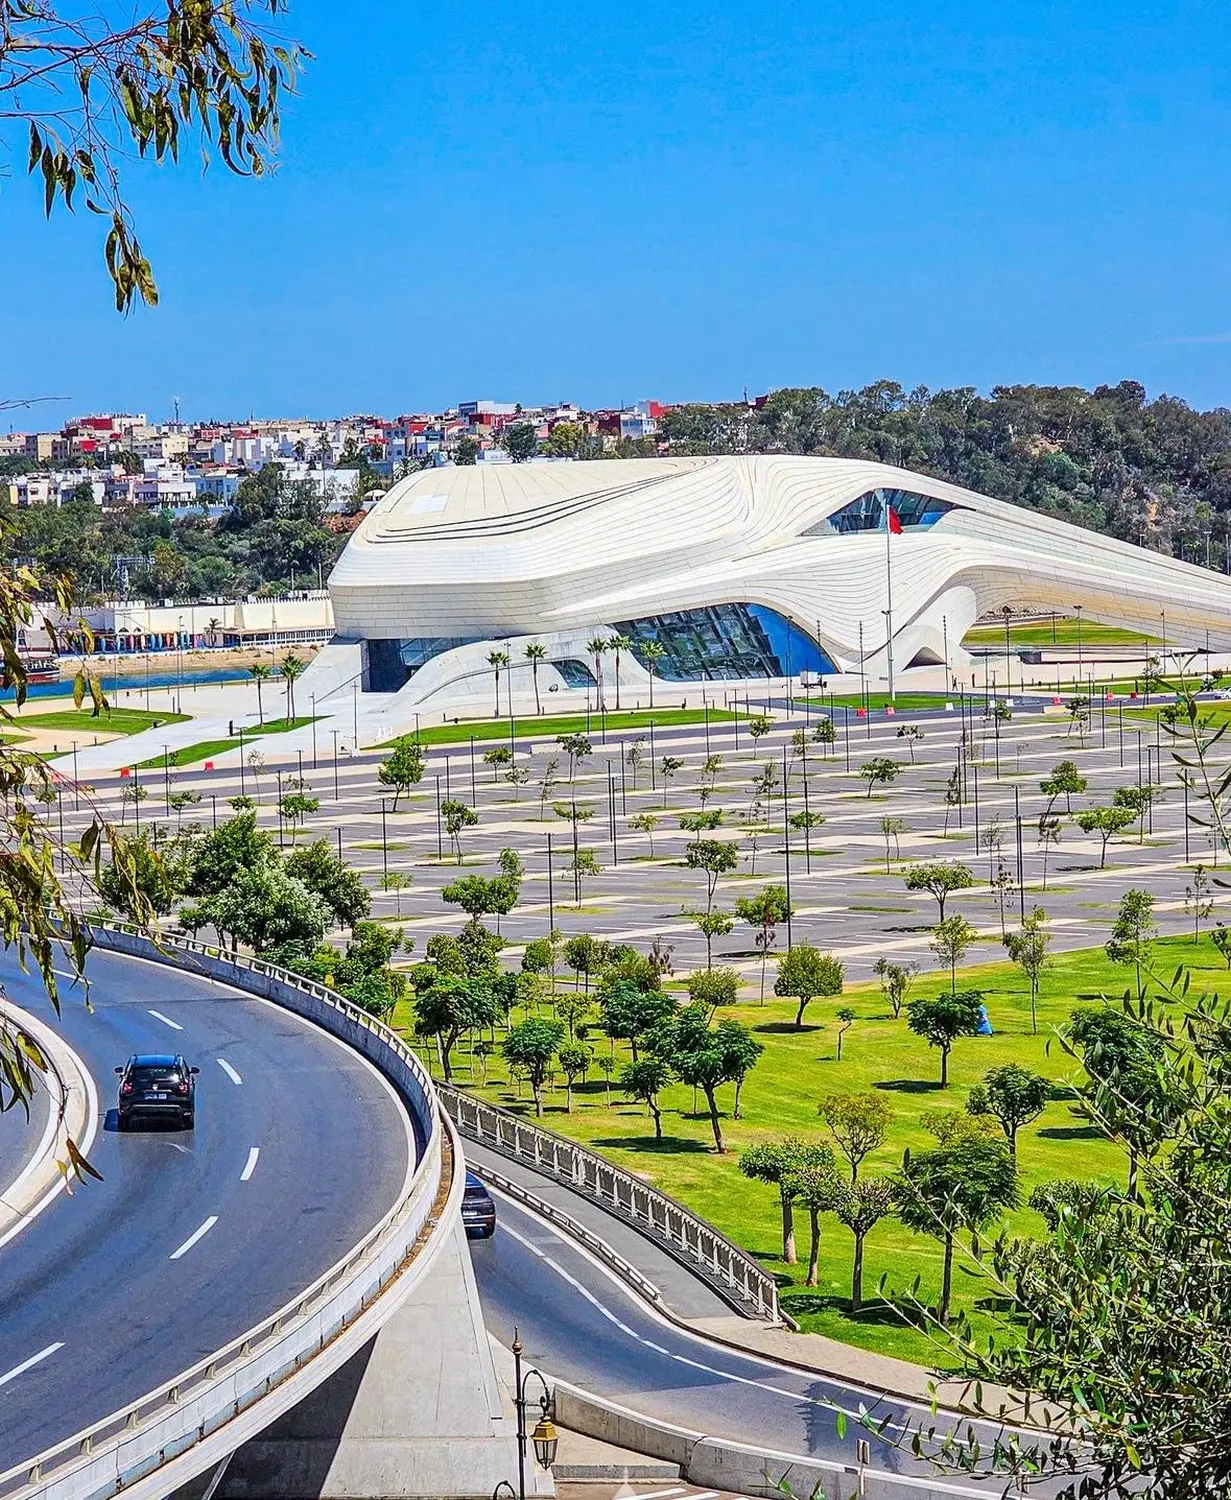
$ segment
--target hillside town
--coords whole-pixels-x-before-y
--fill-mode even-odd
[[[585,411],[570,403],[537,407],[475,399],[433,414],[421,413],[390,418],[362,415],[321,421],[258,419],[235,422],[150,421],[145,413],[105,413],[74,417],[57,429],[0,433],[0,500],[15,506],[61,506],[71,499],[90,500],[108,510],[136,506],[178,515],[202,511],[215,516],[231,506],[244,476],[277,462],[287,482],[309,484],[329,511],[357,510],[365,498],[411,470],[446,463],[509,462],[523,452],[506,438],[513,428],[530,451],[547,458],[636,454],[645,451],[666,408],[650,400],[630,407]]]

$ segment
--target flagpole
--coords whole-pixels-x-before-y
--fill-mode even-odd
[[[886,612],[887,628],[887,644],[888,701],[892,704],[895,700],[893,637],[892,575],[891,564],[891,537],[892,533],[889,502],[884,501],[886,543],[886,572],[887,606]]]

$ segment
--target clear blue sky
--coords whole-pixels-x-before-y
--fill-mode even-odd
[[[0,284],[5,288],[0,377],[4,394],[65,393],[72,403],[46,412],[126,406],[165,417],[176,394],[190,416],[428,410],[477,395],[526,401],[717,398],[788,384],[856,385],[884,376],[933,386],[1021,381],[1095,383],[1133,377],[1204,406],[1231,402],[1231,42],[1224,5],[1134,0],[1007,4],[697,5],[671,0],[566,10],[540,3],[430,6],[297,0],[288,27],[317,54],[286,117],[283,165],[271,180],[235,182],[216,166],[203,176],[191,151],[178,171],[140,170],[132,184],[143,240],[161,283],[162,307],[123,319],[113,313],[90,217],[44,223],[36,191],[16,172],[0,186]]]

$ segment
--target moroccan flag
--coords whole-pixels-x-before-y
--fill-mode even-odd
[[[902,524],[895,509],[890,505],[887,509],[887,518],[888,532],[891,534],[901,534],[903,530]]]

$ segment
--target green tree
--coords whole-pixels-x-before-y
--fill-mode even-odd
[[[953,914],[938,923],[929,944],[941,964],[950,968],[951,978],[951,991],[956,992],[956,967],[970,947],[977,940],[977,930],[960,914]]]
[[[453,456],[454,463],[459,466],[476,466],[482,448],[477,439],[468,434],[462,434],[458,439],[454,447]]]
[[[286,786],[278,804],[280,814],[284,821],[290,825],[292,832],[292,843],[296,841],[298,827],[308,815],[317,811],[320,805],[319,799],[309,795],[303,790],[303,784],[296,779],[293,783]]]
[[[744,1026],[735,1021],[724,1021],[715,1028],[709,1026],[702,1006],[688,1006],[669,1020],[656,1027],[647,1041],[652,1054],[668,1062],[681,1082],[701,1089],[705,1096],[716,1150],[720,1154],[725,1152],[716,1090],[725,1083],[742,1083],[752,1065],[748,1058],[759,1056],[763,1049]]]
[[[14,61],[0,81],[8,117],[29,131],[28,171],[41,179],[47,213],[58,202],[71,211],[78,188],[89,209],[106,223],[105,260],[118,311],[130,311],[134,300],[154,306],[159,298],[152,270],[139,242],[123,176],[138,157],[172,163],[190,139],[236,175],[259,177],[272,165],[279,138],[282,96],[292,90],[306,54],[297,45],[272,36],[259,17],[281,11],[274,3],[251,3],[225,14],[207,9],[188,24],[178,6],[156,6],[122,17],[105,10],[68,14],[48,5],[35,12],[17,4],[5,18],[5,51]]]
[[[1046,1079],[1014,1063],[991,1069],[985,1076],[983,1083],[972,1089],[967,1101],[967,1112],[973,1116],[995,1116],[1004,1132],[1010,1153],[1016,1160],[1016,1143],[1018,1131],[1041,1114],[1051,1096],[1051,1083]]]
[[[736,1003],[740,981],[737,971],[730,968],[714,968],[708,967],[704,970],[698,970],[689,975],[686,984],[689,1003],[702,1005],[711,1024],[718,1009]]]
[[[982,994],[977,991],[965,991],[928,998],[915,999],[907,1007],[907,1022],[910,1030],[941,1051],[941,1088],[947,1087],[949,1054],[954,1043],[959,1037],[976,1035],[979,1024]]]
[[[584,933],[575,935],[565,941],[563,949],[565,960],[576,976],[584,976],[585,990],[588,995],[590,978],[602,968],[604,945],[592,936]]]
[[[397,811],[400,797],[422,781],[425,769],[425,760],[422,746],[417,739],[407,738],[398,741],[390,755],[378,765],[377,774],[381,785],[394,788],[393,812]]]
[[[597,706],[600,712],[605,711],[604,680],[602,661],[604,655],[609,648],[609,641],[604,637],[596,635],[586,642],[586,648],[594,662],[594,670],[597,692]]]
[[[839,1184],[831,1205],[836,1216],[852,1233],[854,1239],[851,1290],[851,1312],[856,1315],[862,1308],[862,1281],[865,1240],[872,1229],[884,1218],[893,1212],[896,1198],[895,1183],[889,1178],[865,1178],[853,1180],[851,1185]]]
[[[765,887],[755,896],[736,899],[735,910],[737,918],[756,930],[756,945],[761,954],[760,1003],[764,1004],[765,979],[768,953],[775,941],[778,924],[786,921],[791,911],[784,885],[772,884]]]
[[[900,725],[896,732],[896,737],[907,742],[911,764],[915,765],[915,745],[924,738],[924,732],[917,724]]]
[[[1040,791],[1048,797],[1048,803],[1040,819],[1040,823],[1051,816],[1056,801],[1062,794],[1066,800],[1066,813],[1071,814],[1071,797],[1085,793],[1088,783],[1087,778],[1081,775],[1073,760],[1064,759],[1054,765],[1049,775],[1039,781]]]
[[[485,752],[482,757],[484,763],[491,767],[493,784],[497,784],[500,770],[504,767],[510,765],[513,760],[513,752],[506,746],[497,746]]]
[[[1003,940],[1010,957],[1026,976],[1030,987],[1032,1034],[1037,1034],[1037,1003],[1042,974],[1050,962],[1048,955],[1051,939],[1047,926],[1047,915],[1036,905],[1023,920],[1019,931],[1006,934]]]
[[[997,1140],[966,1136],[949,1145],[909,1155],[894,1184],[898,1216],[908,1228],[940,1238],[944,1248],[941,1290],[936,1315],[941,1326],[948,1324],[951,1301],[953,1252],[956,1235],[963,1228],[979,1234],[1005,1210],[1016,1206],[1019,1200],[1016,1170],[1008,1148]]]
[[[1157,930],[1153,920],[1154,896],[1143,889],[1133,888],[1123,893],[1111,936],[1104,947],[1110,962],[1134,967],[1136,992],[1139,998],[1144,994],[1143,970],[1148,967]]]
[[[302,881],[307,889],[324,901],[334,921],[352,929],[371,912],[371,897],[357,871],[336,856],[326,840],[320,839],[291,852],[284,863],[287,874]]]
[[[608,1038],[628,1041],[634,1062],[639,1061],[639,1048],[648,1034],[674,1016],[678,1008],[674,998],[661,990],[643,990],[629,980],[618,980],[604,988],[599,998],[603,1029]]]
[[[280,858],[275,842],[269,833],[256,827],[256,813],[245,812],[223,822],[206,833],[194,844],[185,888],[189,894],[206,897],[216,895],[229,889],[242,873],[277,864]]]
[[[842,1186],[838,1178],[832,1153],[826,1145],[811,1145],[807,1148],[807,1159],[793,1174],[794,1201],[807,1210],[809,1217],[809,1244],[808,1263],[805,1285],[816,1286],[819,1278],[819,1262],[821,1235],[820,1215],[836,1206]]]
[[[559,1047],[557,1056],[560,1067],[566,1078],[566,1112],[571,1114],[572,1104],[572,1090],[576,1083],[584,1080],[592,1061],[592,1055],[588,1048],[571,1041]]]
[[[320,943],[331,921],[331,914],[322,899],[311,892],[302,881],[290,875],[279,864],[269,863],[239,870],[226,888],[202,902],[211,924],[235,943],[246,943],[259,954],[271,949],[293,945],[310,950]]]
[[[891,784],[900,776],[904,768],[901,763],[887,757],[875,757],[860,766],[858,775],[867,782],[867,796],[870,801],[874,788]]]
[[[666,648],[660,643],[656,641],[646,641],[639,644],[639,652],[645,663],[649,682],[649,710],[653,711],[653,694],[657,663],[666,655]]]
[[[907,830],[905,821],[899,817],[885,816],[880,819],[880,830],[885,843],[885,853],[886,873],[890,874],[891,841],[900,859],[900,835]]]
[[[499,1019],[502,1009],[488,977],[437,972],[435,979],[423,989],[416,987],[415,1008],[416,1029],[419,1035],[437,1040],[445,1082],[452,1082],[452,1054],[463,1034],[468,1031],[489,1026]]]
[[[790,1265],[798,1261],[793,1209],[797,1189],[796,1174],[808,1162],[808,1149],[799,1138],[789,1137],[777,1143],[766,1142],[757,1144],[743,1151],[739,1158],[739,1169],[744,1176],[773,1185],[778,1188],[782,1227],[783,1260]]]
[[[831,1095],[820,1103],[818,1111],[849,1164],[852,1184],[857,1181],[859,1168],[865,1157],[882,1145],[893,1117],[891,1108],[880,1093],[871,1091],[862,1093]]]
[[[307,662],[302,658],[289,652],[280,662],[279,669],[285,685],[287,698],[286,719],[288,728],[293,726],[296,718],[295,699],[295,683],[307,669]]]
[[[969,867],[959,862],[941,861],[931,861],[914,864],[905,872],[904,881],[907,891],[926,891],[937,900],[939,912],[938,921],[943,922],[945,918],[945,908],[948,897],[954,892],[973,887],[976,879]]]
[[[173,910],[177,898],[183,890],[188,871],[187,861],[177,850],[165,844],[161,850],[154,850],[146,833],[130,839],[122,859],[113,858],[100,869],[97,881],[99,893],[107,904],[123,916],[136,922],[144,921],[150,913],[164,915]]]
[[[571,733],[557,736],[557,742],[568,757],[569,763],[569,781],[575,781],[576,767],[592,755],[593,749],[591,740],[585,734]]]
[[[507,651],[497,649],[488,653],[487,660],[494,672],[495,690],[495,701],[494,716],[499,717],[500,713],[500,680],[501,670],[510,666],[510,657]],[[511,694],[510,689],[510,714],[512,713]]]
[[[684,764],[681,758],[669,755],[664,755],[661,760],[659,770],[663,783],[663,807],[667,807],[669,784]]]
[[[441,898],[445,903],[457,905],[473,919],[493,912],[491,881],[480,875],[467,875],[447,884],[441,889]]]
[[[644,833],[647,838],[650,859],[654,858],[653,830],[661,820],[658,814],[649,811],[645,811],[634,815],[629,820],[629,826],[635,830]]]
[[[738,863],[738,848],[733,842],[698,838],[686,845],[685,862],[690,869],[700,870],[705,874],[707,882],[706,914],[711,913],[718,882],[722,875],[734,870]]]
[[[671,1070],[665,1061],[656,1057],[648,1057],[624,1066],[619,1076],[619,1086],[623,1092],[645,1104],[648,1112],[653,1119],[655,1140],[662,1140],[661,1108],[657,1098],[671,1080]]]
[[[1193,918],[1193,944],[1200,942],[1201,922],[1209,918],[1213,910],[1213,903],[1210,893],[1210,882],[1208,873],[1204,865],[1197,863],[1193,870],[1192,882],[1185,888],[1185,909]]]
[[[1137,813],[1132,807],[1105,805],[1091,808],[1079,813],[1075,820],[1079,828],[1085,833],[1098,835],[1101,841],[1099,869],[1105,868],[1108,844],[1112,838],[1136,821]]]
[[[918,965],[911,963],[899,964],[881,955],[875,962],[874,971],[880,983],[882,993],[891,1007],[894,1020],[898,1019],[910,989],[918,973]]]
[[[820,997],[829,997],[842,993],[844,982],[844,965],[830,953],[823,953],[812,944],[798,943],[778,960],[778,972],[774,987],[775,995],[796,999],[797,1005],[795,1024],[797,1030],[802,1030],[805,1011],[811,1000]]]
[[[456,799],[447,799],[441,805],[440,809],[446,832],[452,842],[457,864],[461,865],[463,861],[461,838],[462,832],[467,828],[476,826],[479,821],[477,813],[465,803]]]
[[[500,434],[500,443],[514,463],[524,463],[534,456],[538,449],[537,433],[534,425],[526,420],[505,425]]]
[[[618,713],[621,707],[620,676],[619,671],[621,654],[631,651],[632,643],[628,637],[618,633],[610,637],[607,644],[613,655],[613,672],[616,700],[614,705]]]
[[[720,909],[712,908],[704,912],[695,912],[691,915],[706,942],[706,966],[708,971],[712,966],[712,944],[714,938],[729,935],[734,925],[732,915]]]
[[[257,663],[251,665],[248,670],[250,678],[255,682],[257,688],[258,702],[259,723],[263,726],[263,698],[262,693],[263,683],[272,676],[272,668],[268,663]]]
[[[542,714],[538,672],[540,664],[546,660],[547,654],[546,646],[539,642],[530,642],[524,647],[524,657],[531,664],[536,715]]]
[[[508,1066],[522,1069],[530,1084],[534,1101],[536,1117],[541,1117],[543,1112],[542,1088],[549,1069],[564,1036],[564,1028],[560,1023],[532,1017],[513,1027],[501,1043],[502,1054]]]

